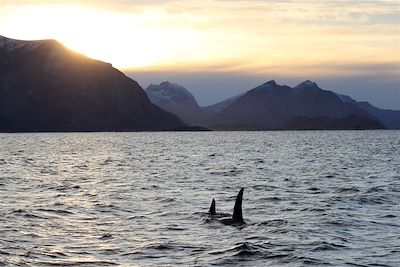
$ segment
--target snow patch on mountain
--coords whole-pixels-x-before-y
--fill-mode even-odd
[[[157,85],[152,84],[145,90],[151,102],[164,110],[168,111],[176,115],[189,125],[195,126],[204,119],[205,115],[204,111],[202,109],[198,104],[194,96],[187,90],[183,87],[175,83],[171,83],[167,81]]]
[[[168,102],[172,104],[179,102],[183,100],[187,100],[196,101],[193,95],[183,87],[175,83],[171,83],[167,81],[162,83],[159,85],[151,84],[146,90],[147,95],[152,103],[157,104],[164,102]]]
[[[36,48],[46,42],[56,42],[53,40],[48,40],[32,41],[28,41],[12,39],[2,36],[0,36],[0,47],[1,49],[5,49],[9,51],[22,48],[27,50],[31,50]]]
[[[294,89],[300,90],[298,91],[303,91],[309,89],[321,89],[316,82],[310,81],[311,80],[307,80],[294,87]]]

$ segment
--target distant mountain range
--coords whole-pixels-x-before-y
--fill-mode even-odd
[[[286,86],[279,85],[274,81],[270,81],[246,92],[210,106],[203,107],[201,111],[193,96],[186,89],[179,85],[166,82],[158,86],[153,85],[146,89],[152,102],[174,113],[188,123],[193,123],[216,130],[285,130],[308,129],[380,129],[384,128],[395,129],[400,129],[400,111],[381,110],[365,102],[358,102],[347,96],[339,95],[333,92],[321,89],[315,82],[306,81],[293,88]],[[149,93],[155,89],[159,90],[157,94]],[[180,102],[184,98],[185,108]]]
[[[151,85],[144,91],[137,82],[129,78],[108,63],[91,59],[70,50],[54,40],[28,41],[15,40],[0,36],[0,132],[63,131],[148,131],[171,130],[204,130],[201,126],[216,130],[267,130],[290,129],[400,129],[400,111],[378,109],[366,102],[358,102],[349,97],[321,89],[316,83],[309,81],[304,82],[293,88],[276,84],[276,81],[270,81],[234,97],[207,107],[200,107],[193,95],[180,85],[167,82],[156,85]]]
[[[23,41],[11,39],[0,36],[0,132],[60,131],[124,131],[189,129],[181,119],[151,103],[143,89],[134,81],[107,63],[91,59],[70,50],[54,40],[30,41]]]

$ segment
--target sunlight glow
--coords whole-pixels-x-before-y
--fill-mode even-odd
[[[118,67],[127,68],[147,66],[169,60],[172,56],[196,46],[200,34],[185,29],[173,28],[163,29],[151,23],[158,20],[162,16],[156,13],[145,13],[136,15],[111,13],[106,11],[92,8],[70,5],[56,6],[25,6],[16,10],[12,10],[13,16],[2,22],[3,28],[10,29],[7,33],[1,33],[9,37],[23,39],[56,39],[70,48],[93,58],[109,62]]]
[[[334,1],[298,0],[295,5],[288,1],[275,1],[247,0],[231,2],[216,0],[207,0],[204,4],[194,0],[182,1],[87,1],[5,0],[0,11],[0,35],[20,39],[56,39],[70,48],[93,58],[109,62],[118,68],[139,70],[158,69],[167,70],[176,69],[187,70],[212,69],[216,71],[235,71],[262,72],[266,70],[275,70],[281,74],[288,73],[294,74],[305,71],[307,67],[314,72],[316,66],[370,64],[400,64],[399,41],[399,11],[395,0],[375,1],[366,1],[362,6],[355,1],[347,1],[340,4]]]

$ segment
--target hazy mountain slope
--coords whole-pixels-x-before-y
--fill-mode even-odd
[[[209,106],[203,107],[203,109],[207,114],[212,115],[213,115],[221,111],[232,104],[234,102],[239,98],[245,94],[246,93],[242,93],[242,94],[237,95],[229,98],[225,100]]]
[[[54,40],[30,41],[21,41],[0,37],[0,131],[125,131],[148,130],[169,130],[186,127],[184,123],[174,115],[164,111],[151,103],[143,90],[137,83],[107,63],[91,59],[70,50]]]
[[[293,88],[276,84],[275,81],[270,81],[251,90],[234,101],[228,106],[210,118],[207,122],[207,126],[214,129],[230,129],[234,128],[247,129],[282,129],[292,120],[299,117],[310,118],[317,117],[321,118],[340,119],[353,115],[371,120],[371,125],[377,128],[375,124],[373,124],[374,118],[366,112],[358,107],[350,103],[344,103],[335,93],[323,90],[315,83],[308,81],[304,82]],[[341,128],[340,123],[336,125],[339,130]],[[343,127],[348,129],[348,126]],[[370,125],[366,123],[363,125]]]
[[[195,125],[200,123],[204,119],[206,115],[202,109],[198,104],[196,100],[192,94],[183,87],[177,84],[173,84],[167,81],[157,85],[152,84],[145,90],[151,102],[164,110],[168,111],[173,113],[182,119],[186,123],[190,125]]]
[[[343,101],[347,103],[351,103],[357,106],[367,112],[372,116],[378,119],[386,128],[393,129],[400,129],[400,110],[387,110],[378,108],[374,106],[367,102],[359,102],[346,95],[338,95]]]
[[[371,129],[381,129],[382,125],[379,121],[373,120],[366,117],[354,115],[349,115],[342,118],[333,118],[324,116],[316,117],[297,117],[285,123],[282,129],[293,130],[334,130],[338,129],[345,130]]]

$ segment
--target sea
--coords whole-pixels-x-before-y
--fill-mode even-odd
[[[0,134],[0,266],[400,266],[400,131],[287,131],[243,132],[149,132],[127,133],[38,133]],[[231,214],[237,193],[244,187],[243,204],[244,224],[225,225],[207,213],[212,199],[216,201],[217,213]]]

